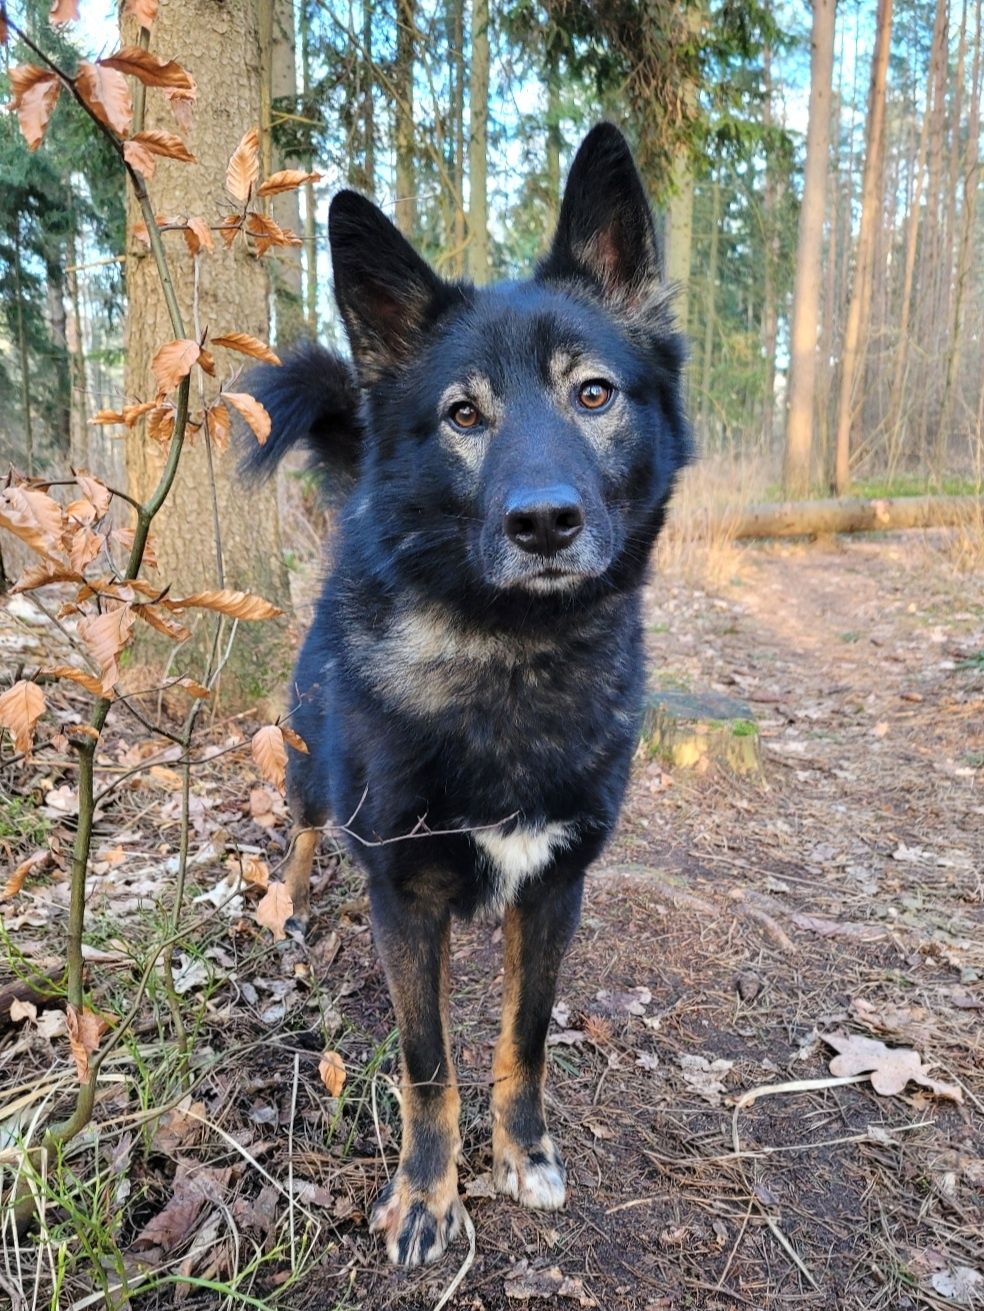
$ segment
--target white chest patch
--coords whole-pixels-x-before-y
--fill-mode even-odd
[[[555,850],[564,848],[570,841],[572,834],[570,826],[563,823],[552,823],[536,829],[519,827],[506,834],[499,828],[477,831],[471,834],[477,846],[484,851],[495,868],[497,876],[495,900],[500,909],[511,904],[525,881],[539,874],[549,863]]]

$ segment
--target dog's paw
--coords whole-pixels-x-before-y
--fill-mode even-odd
[[[566,1170],[549,1135],[544,1135],[539,1144],[527,1150],[511,1139],[500,1140],[494,1147],[493,1182],[497,1191],[514,1199],[531,1209],[552,1211],[562,1209],[566,1199]]]
[[[384,1235],[389,1259],[396,1265],[411,1267],[437,1260],[462,1228],[465,1212],[457,1191],[456,1171],[452,1169],[439,1187],[424,1191],[414,1188],[403,1171],[399,1170],[383,1190],[373,1207],[370,1222],[370,1230]]]

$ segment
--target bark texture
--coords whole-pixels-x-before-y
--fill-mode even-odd
[[[223,188],[228,159],[246,130],[260,122],[260,64],[256,0],[171,0],[161,8],[150,48],[188,68],[205,92],[197,104],[192,129],[183,135],[198,164],[160,160],[149,190],[157,213],[204,217],[210,222],[236,209]],[[238,240],[228,252],[216,233],[215,252],[201,254],[196,317],[194,262],[180,233],[167,233],[164,239],[187,336],[207,327],[213,337],[224,331],[246,332],[266,340],[269,326],[267,269]],[[214,457],[217,508],[226,587],[252,591],[285,608],[288,600],[287,578],[282,556],[274,486],[245,487],[236,474],[234,449]],[[206,446],[201,436],[183,451],[175,486],[151,532],[159,563],[155,579],[168,584],[175,595],[218,585],[213,511]],[[125,388],[128,399],[151,399],[156,388],[149,364],[160,345],[174,338],[153,260],[132,232],[140,214],[132,200],[128,208],[126,357]],[[223,679],[224,699],[242,702],[259,697],[284,680],[289,660],[283,621],[241,625]],[[157,483],[166,452],[147,436],[142,422],[126,434],[127,478],[131,494],[144,500]],[[161,92],[150,88],[146,102],[146,128],[175,132],[176,125]],[[181,656],[182,668],[195,676],[211,638],[211,623],[199,619],[195,651]],[[221,348],[215,352],[218,379],[229,376],[243,361]],[[192,410],[201,408],[198,377],[192,382]],[[135,43],[136,33],[126,23],[123,42]],[[153,661],[154,649],[144,648],[137,659]]]
[[[811,45],[811,84],[803,198],[800,212],[792,321],[784,470],[784,488],[788,496],[802,495],[809,487],[814,415],[814,403],[825,188],[830,126],[830,105],[834,50],[835,0],[814,0]]]
[[[470,190],[468,268],[472,280],[480,285],[489,281],[488,204],[487,189],[488,167],[488,147],[487,143],[490,65],[488,0],[474,0],[472,11],[472,42],[470,99],[469,186]]]

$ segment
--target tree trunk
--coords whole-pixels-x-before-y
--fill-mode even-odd
[[[184,140],[199,162],[193,165],[162,159],[149,188],[156,213],[202,215],[212,222],[233,207],[223,188],[227,163],[244,132],[258,123],[260,110],[260,57],[256,0],[168,0],[155,23],[152,48],[163,57],[178,59],[207,91],[197,102],[195,120]],[[194,263],[179,233],[164,234],[172,277],[188,335],[207,326],[213,336],[225,331],[246,332],[265,340],[269,329],[266,268],[238,239],[230,250],[217,238],[214,253],[201,253],[196,308]],[[289,601],[273,485],[245,488],[235,473],[235,453],[215,454],[215,495],[226,587],[252,591],[283,607]],[[218,576],[209,467],[205,442],[200,435],[183,450],[174,488],[151,531],[160,567],[153,577],[179,595],[217,586]],[[149,364],[160,346],[174,337],[153,259],[132,232],[140,214],[131,199],[128,209],[125,393],[129,399],[152,399],[155,387]],[[222,681],[234,701],[246,703],[281,685],[289,670],[289,653],[283,623],[241,624]],[[147,436],[142,421],[127,433],[126,450],[129,491],[143,501],[157,484],[166,452]],[[213,629],[208,619],[198,621],[195,649],[183,648],[181,669],[199,678]],[[176,126],[161,93],[148,91],[145,128],[174,132]],[[219,381],[242,362],[219,350],[216,362]],[[136,33],[126,19],[123,44],[135,44]],[[192,409],[199,408],[198,380],[192,380]],[[153,661],[155,653],[145,648],[142,658]]]
[[[773,445],[775,420],[774,405],[778,319],[776,280],[779,252],[779,236],[777,228],[778,192],[775,168],[770,167],[768,152],[766,156],[763,203],[764,256],[762,313],[760,331],[765,370],[763,381],[762,421],[761,425],[764,450],[771,452]],[[773,90],[771,72],[771,50],[767,44],[763,52],[763,80],[764,84],[763,123],[768,130],[773,126]]]
[[[396,160],[394,217],[396,224],[405,235],[412,238],[416,225],[416,202],[414,156],[414,93],[415,33],[415,0],[396,0],[396,20],[397,26],[396,57],[393,74],[395,87],[395,117],[394,136]]]
[[[694,182],[688,148],[680,148],[673,167],[673,190],[666,207],[666,275],[669,282],[675,286],[674,313],[679,331],[686,333],[689,321],[690,282],[693,229]]]
[[[836,433],[834,489],[839,495],[845,492],[850,482],[850,453],[855,385],[860,372],[862,356],[860,348],[864,308],[868,300],[867,288],[878,213],[880,206],[881,162],[884,140],[884,119],[886,86],[893,8],[893,0],[879,0],[868,107],[865,161],[862,188],[861,211],[853,281],[844,338]]]
[[[309,180],[304,185],[304,221],[305,317],[307,328],[312,336],[318,336],[318,259],[316,199],[314,183]],[[311,61],[310,18],[306,3],[302,0],[299,12],[302,49],[302,88],[305,106],[307,106],[311,90]],[[310,153],[305,163],[306,172],[314,171],[314,158]]]
[[[292,113],[297,96],[295,17],[293,0],[259,0],[261,20],[261,64],[264,88],[261,113],[266,113],[262,133],[264,167],[266,174],[289,168],[300,169],[304,161],[285,155],[276,144],[275,133],[285,103],[290,103]],[[286,346],[306,334],[302,284],[302,246],[271,249],[268,255],[277,343]],[[283,227],[299,233],[301,226],[300,190],[295,189],[270,199],[266,204],[267,212]]]
[[[562,109],[559,58],[555,51],[548,52],[546,68],[547,114],[545,153],[546,183],[548,198],[548,220],[544,237],[545,248],[552,239],[553,231],[559,215],[561,200],[561,152],[563,141],[561,126]]]
[[[813,424],[819,298],[823,233],[824,199],[829,138],[835,19],[835,0],[814,0],[811,45],[811,84],[803,198],[800,213],[792,321],[784,473],[784,488],[788,496],[803,496],[809,487]]]
[[[711,371],[714,340],[719,247],[720,207],[720,183],[715,176],[711,181],[711,211],[710,242],[707,271],[705,282],[705,313],[704,332],[701,359],[701,380],[699,408],[703,441],[708,442],[707,428],[711,385]]]
[[[473,0],[472,23],[469,134],[469,184],[470,188],[468,266],[472,280],[480,285],[489,281],[488,201],[487,192],[487,136],[489,101],[490,57],[489,34],[489,0]]]
[[[450,32],[452,81],[451,86],[451,147],[452,155],[450,173],[453,185],[452,201],[454,210],[452,241],[452,255],[449,271],[456,276],[464,274],[465,264],[467,225],[464,195],[465,163],[465,109],[464,0],[450,0],[449,28]]]
[[[76,214],[73,200],[70,215],[70,230],[68,240],[68,267],[66,271],[66,283],[71,311],[66,327],[66,335],[71,368],[70,458],[74,468],[90,467],[91,430],[88,425],[88,394],[86,369],[84,329],[78,281],[78,265],[80,260]]]
[[[54,422],[52,426],[54,453],[60,460],[69,456],[71,444],[71,364],[68,351],[64,269],[66,248],[60,244],[56,259],[49,263],[46,270],[46,285],[49,335],[54,349],[51,363],[56,379]]]
[[[366,66],[366,74],[363,86],[363,100],[362,117],[363,121],[365,190],[367,195],[371,197],[375,195],[375,130],[374,97],[375,78],[373,54],[372,23],[373,8],[370,0],[363,0],[363,53]]]
[[[29,476],[34,476],[35,470],[34,429],[31,402],[31,386],[29,356],[23,310],[23,291],[20,237],[20,221],[18,216],[14,223],[13,241],[15,294],[17,306],[17,327],[20,373],[22,414],[26,469]]]

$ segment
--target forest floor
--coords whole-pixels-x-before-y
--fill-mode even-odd
[[[457,927],[454,943],[454,1045],[464,1099],[462,1187],[476,1234],[475,1256],[449,1305],[479,1311],[518,1306],[636,1311],[799,1307],[876,1311],[970,1307],[984,1298],[984,582],[950,567],[942,536],[913,534],[828,543],[743,547],[712,590],[657,574],[647,598],[653,686],[731,692],[754,708],[765,762],[762,779],[682,771],[639,758],[616,842],[589,876],[584,921],[564,971],[549,1045],[549,1119],[569,1167],[570,1199],[563,1213],[536,1215],[491,1194],[488,1089],[500,981],[499,932],[489,923]],[[406,1274],[389,1268],[363,1217],[396,1160],[392,1018],[357,872],[324,844],[307,952],[276,949],[252,918],[253,890],[231,916],[206,901],[190,902],[177,975],[190,1029],[195,1087],[182,1101],[165,1002],[154,973],[133,1037],[104,1066],[96,1123],[50,1188],[43,1238],[18,1241],[3,1227],[0,1284],[17,1308],[122,1305],[103,1291],[130,1280],[134,1307],[284,1306],[296,1311],[433,1309],[469,1253],[462,1237],[439,1264]],[[147,764],[107,799],[98,827],[88,937],[93,1005],[121,1015],[163,920],[180,810],[164,744],[143,742],[118,719],[106,738],[102,781]],[[282,804],[234,751],[197,770],[192,809],[195,895],[212,894],[232,849],[278,862],[288,834]],[[57,1021],[41,1006],[0,1035],[0,1170],[14,1158],[2,1149],[70,1105],[74,1075]],[[0,904],[9,947],[37,969],[58,967],[68,885],[55,869]],[[882,1096],[867,1082],[832,1081],[830,1036],[840,1033],[915,1050],[948,1097],[915,1082]],[[45,765],[43,752],[14,779],[22,798],[41,800],[46,836],[67,841],[72,774]],[[340,1098],[329,1098],[317,1068],[325,1047],[338,1051],[349,1074]],[[25,821],[2,839],[14,864],[40,837]],[[18,641],[44,645],[52,634],[19,606]],[[213,725],[213,751],[235,746],[241,723]]]

